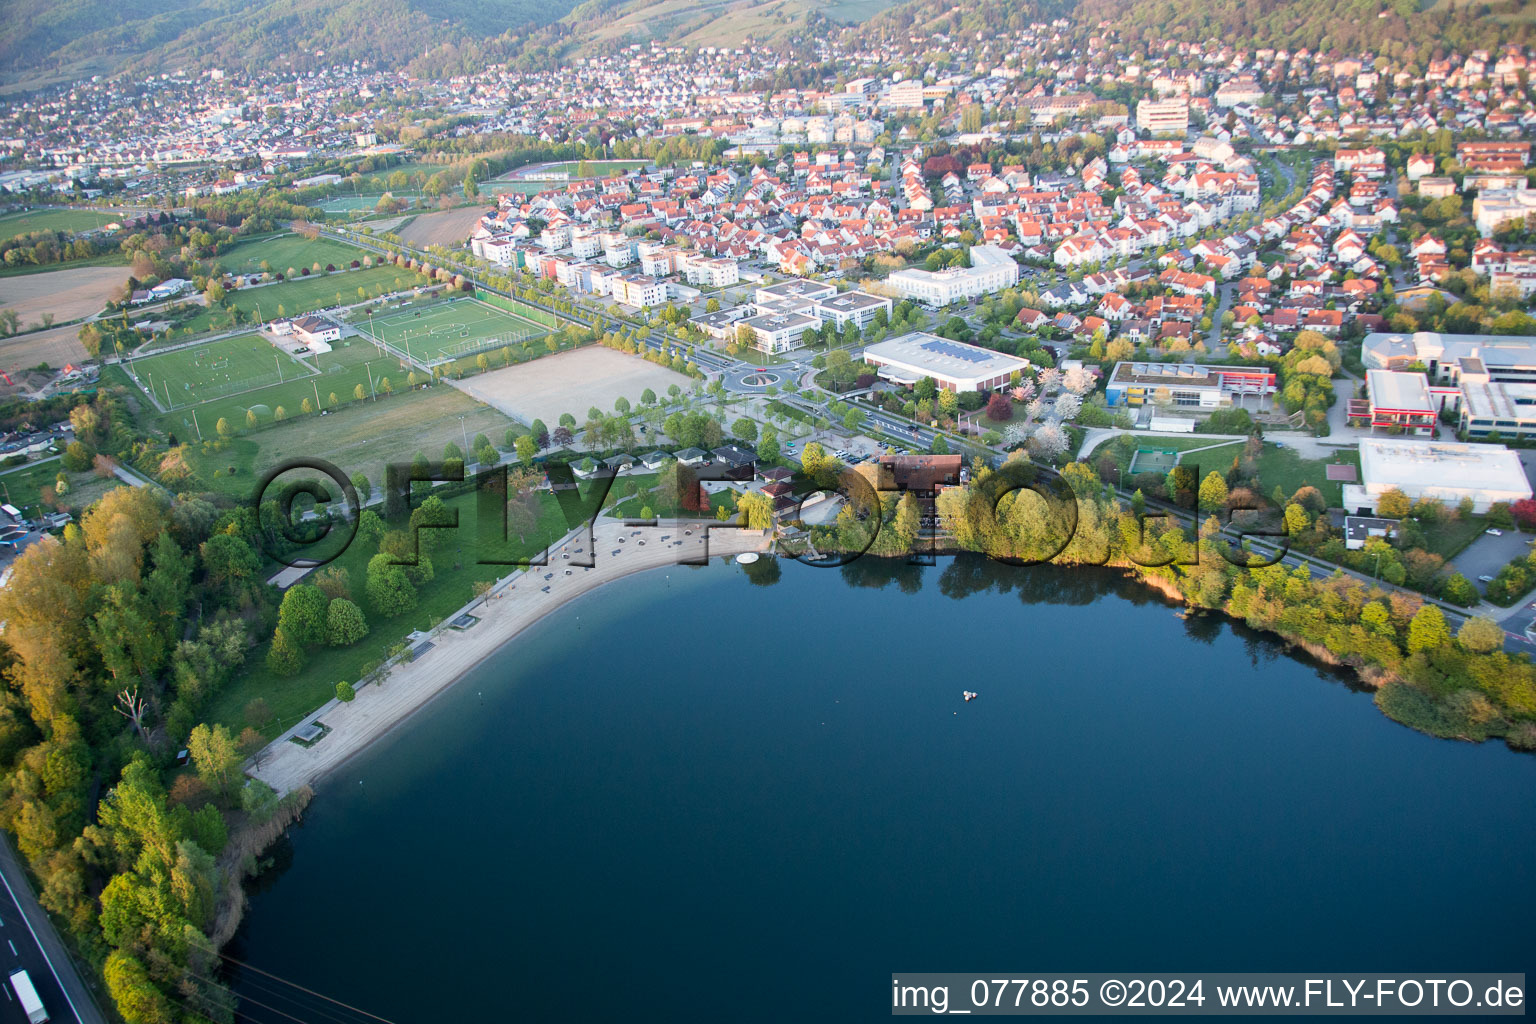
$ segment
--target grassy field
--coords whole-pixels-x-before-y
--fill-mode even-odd
[[[39,209],[19,212],[0,216],[0,241],[36,231],[63,231],[74,233],[99,228],[121,219],[121,213],[86,209]]]
[[[419,308],[412,306],[382,315],[354,316],[351,320],[357,328],[396,348],[406,350],[411,357],[430,363],[466,357],[491,349],[522,344],[543,337],[549,330],[541,324],[473,299],[460,299]]]
[[[1324,459],[1309,460],[1304,458],[1292,447],[1278,448],[1271,442],[1266,442],[1258,461],[1258,470],[1263,492],[1268,496],[1277,485],[1289,496],[1302,487],[1308,485],[1318,488],[1330,507],[1340,507],[1342,503],[1342,485],[1339,481],[1327,481],[1326,466],[1330,464],[1346,464],[1355,466],[1358,474],[1359,464],[1358,450],[1343,449],[1337,454]]]
[[[212,439],[217,421],[223,417],[236,433],[247,430],[247,411],[254,411],[259,424],[272,423],[280,406],[288,416],[299,416],[305,398],[313,404],[317,394],[323,407],[331,407],[329,395],[337,395],[337,408],[356,399],[355,390],[361,384],[365,400],[382,389],[386,379],[394,392],[406,390],[408,372],[395,357],[380,354],[379,349],[362,339],[344,339],[329,353],[313,356],[305,363],[320,372],[251,390],[242,394],[217,397],[189,407],[166,412],[157,418],[161,428],[187,439],[197,438],[199,431],[204,439]],[[150,358],[183,358],[192,349]]]
[[[347,405],[327,417],[299,416],[249,436],[236,436],[217,446],[189,446],[187,460],[191,469],[213,490],[246,500],[260,475],[295,453],[328,460],[350,476],[362,471],[378,494],[384,485],[387,464],[408,463],[419,452],[436,461],[449,441],[463,448],[483,432],[498,448],[504,448],[507,429],[521,435],[527,430],[499,412],[468,397],[446,384],[398,393],[383,401]]]
[[[1203,436],[1177,437],[1151,437],[1135,436],[1135,444],[1132,449],[1174,450],[1180,453],[1194,449],[1227,444],[1221,440]],[[1082,457],[1093,461],[1100,452],[1109,451],[1114,455],[1122,472],[1128,472],[1130,456],[1124,453],[1119,446],[1114,445],[1115,437],[1111,436],[1103,439],[1091,453],[1087,453]],[[1214,449],[1208,454],[1213,457],[1220,457],[1227,464],[1237,451],[1235,447],[1231,449],[1223,447]],[[1195,457],[1197,462],[1207,453]],[[1214,467],[1215,459],[1210,457],[1210,461]],[[1138,472],[1145,471],[1138,467]]]
[[[356,211],[373,211],[383,196],[379,193],[371,195],[337,195],[315,205],[321,210],[328,213],[348,213]],[[397,193],[389,193],[393,198],[406,202],[411,202],[421,198],[420,193],[402,191]]]
[[[46,510],[70,511],[78,517],[79,513],[107,492],[121,483],[117,479],[101,479],[93,471],[77,472],[64,471],[61,461],[55,458],[35,463],[0,474],[0,493],[6,502],[18,506],[27,516],[34,516],[45,510],[41,501],[41,492],[44,487],[54,487],[59,472],[64,472],[70,490]]]
[[[447,499],[448,506],[458,512],[460,525],[456,531],[423,531],[445,534],[430,552],[434,568],[434,578],[418,587],[418,608],[386,620],[371,610],[364,595],[367,561],[378,551],[362,542],[355,543],[332,564],[347,571],[353,598],[368,616],[371,631],[363,641],[346,648],[318,647],[309,649],[303,671],[291,679],[270,673],[264,664],[270,636],[250,652],[245,667],[208,708],[208,720],[244,728],[244,707],[259,696],[278,718],[266,731],[271,737],[333,697],[337,680],[358,681],[364,665],[385,658],[389,648],[415,629],[427,629],[473,598],[474,583],[494,580],[514,571],[510,565],[476,565],[480,558],[505,559],[532,556],[569,529],[552,494],[537,494],[539,534],[530,534],[521,542],[515,534],[506,543],[486,541],[482,530],[500,528],[498,519],[483,525],[478,517],[478,493]],[[585,496],[593,485],[582,484],[579,491]]]
[[[251,333],[158,355],[135,359],[129,364],[131,373],[167,410],[177,409],[315,374],[316,368],[282,351],[259,334]]]
[[[371,297],[428,283],[422,275],[392,266],[380,266],[297,278],[279,283],[235,290],[228,293],[231,305],[249,313],[258,313],[263,321],[360,301],[358,288]],[[229,314],[219,307],[202,310],[178,326],[185,337],[231,327]]]
[[[325,238],[309,239],[301,235],[288,233],[242,242],[219,255],[219,263],[229,273],[254,273],[262,271],[262,262],[268,262],[273,273],[286,273],[290,267],[297,271],[317,263],[321,265],[332,264],[342,268],[354,260],[361,260],[367,253],[351,246]]]

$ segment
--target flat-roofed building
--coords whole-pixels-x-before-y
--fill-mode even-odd
[[[835,285],[808,279],[798,279],[760,287],[755,290],[753,302],[761,310],[781,308],[786,307],[796,310],[809,305],[817,299],[834,295],[838,292]]]
[[[1395,488],[1414,501],[1427,497],[1452,506],[1471,498],[1474,513],[1485,513],[1496,503],[1510,503],[1532,497],[1532,489],[1518,454],[1501,445],[1446,442],[1388,438],[1363,438],[1359,443],[1361,483],[1343,486],[1343,502],[1347,512],[1374,516],[1382,494]]]
[[[857,291],[853,291],[824,297],[814,301],[813,310],[823,323],[832,322],[840,332],[850,323],[862,330],[874,321],[878,312],[883,309],[888,319],[893,312],[893,302],[890,298]]]
[[[752,330],[751,347],[767,353],[779,353],[803,347],[803,335],[806,330],[817,330],[821,322],[815,317],[793,312],[771,312],[745,318],[737,322],[738,333],[744,325]]]
[[[1478,368],[1495,381],[1536,382],[1536,336],[1448,334],[1433,332],[1409,333],[1371,333],[1362,341],[1362,360],[1367,368],[1402,370],[1416,364],[1421,364],[1432,385],[1456,385],[1461,377],[1463,360],[1477,360]]]
[[[614,299],[618,302],[638,307],[654,307],[663,304],[667,297],[667,284],[650,276],[635,274],[621,276],[612,282],[612,292]]]
[[[932,271],[919,268],[908,268],[889,275],[887,283],[903,297],[915,300],[929,306],[940,306],[1012,287],[1019,279],[1019,266],[1007,252],[996,246],[978,245],[970,249],[971,266]]]
[[[1136,108],[1136,122],[1138,129],[1156,134],[1186,134],[1189,127],[1189,106],[1187,100],[1182,98],[1174,98],[1161,100],[1143,99],[1138,102]]]
[[[1209,366],[1181,363],[1118,362],[1113,368],[1106,382],[1106,397],[1109,405],[1140,406],[1158,402],[1160,392],[1166,389],[1168,404],[1175,408],[1214,409],[1231,405],[1234,396],[1253,395],[1263,398],[1274,394],[1278,386],[1276,371],[1265,366]]]
[[[1466,437],[1487,439],[1492,437],[1516,439],[1536,438],[1536,381],[1494,380],[1478,360],[1468,358],[1461,360],[1459,390],[1459,429]]]
[[[1013,373],[1026,371],[1031,365],[1029,360],[920,332],[866,346],[863,361],[878,366],[880,377],[902,384],[913,384],[925,377],[931,377],[940,387],[957,392],[978,391],[998,388],[1008,384]]]
[[[1370,406],[1369,423],[1373,430],[1377,428],[1397,429],[1414,434],[1434,434],[1437,417],[1437,410],[1424,373],[1372,369],[1367,371],[1367,393]]]

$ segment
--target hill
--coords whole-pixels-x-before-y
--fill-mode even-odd
[[[123,70],[145,71],[194,66],[259,67],[302,61],[322,52],[327,60],[369,59],[391,67],[415,63],[423,72],[458,71],[454,65],[501,59],[518,50],[517,30],[555,22],[573,6],[574,0],[220,0],[59,0],[50,4],[4,0],[5,17],[0,20],[0,67],[37,73],[83,63]],[[422,61],[444,67],[420,67]]]
[[[616,45],[650,41],[699,46],[738,46],[744,43],[769,44],[782,42],[818,24],[855,25],[893,6],[896,0],[627,0],[587,0],[563,19],[584,50],[599,50]]]

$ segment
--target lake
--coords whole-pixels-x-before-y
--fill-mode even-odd
[[[246,964],[400,1024],[456,1020],[866,1021],[888,1017],[890,972],[981,971],[1523,971],[1532,963],[1536,880],[1536,757],[1430,738],[1387,720],[1344,675],[1290,655],[1276,642],[1212,616],[1186,617],[1144,588],[1105,570],[1004,567],[970,556],[923,569],[867,558],[838,571],[777,562],[668,569],[630,578],[561,610],[321,785],[304,821],[275,852],[229,955]],[[261,1021],[362,1019],[245,968],[233,975],[243,1015]]]

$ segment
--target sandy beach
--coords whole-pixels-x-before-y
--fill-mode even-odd
[[[593,528],[593,568],[578,567],[591,552],[577,552],[585,545],[585,529],[576,532],[550,551],[550,565],[522,573],[470,612],[481,621],[465,631],[442,626],[430,638],[434,647],[415,661],[396,665],[384,683],[361,686],[350,704],[334,701],[304,720],[322,723],[330,731],[310,747],[289,740],[292,732],[284,733],[251,759],[247,771],[283,793],[314,782],[390,731],[514,637],[569,602],[628,575],[703,557],[716,558],[767,549],[771,541],[763,532],[730,528],[698,521],[666,522],[656,527],[626,527],[620,521],[601,519]]]

